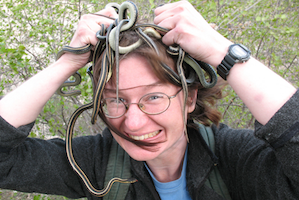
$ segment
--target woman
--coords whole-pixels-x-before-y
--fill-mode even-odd
[[[102,107],[107,103],[107,110],[103,109],[102,116],[111,129],[104,131],[102,135],[75,138],[73,142],[74,154],[78,163],[96,188],[103,188],[112,136],[130,156],[132,176],[138,181],[129,185],[128,193],[124,194],[126,199],[224,199],[204,184],[206,179],[214,164],[214,160],[193,123],[194,113],[204,93],[217,98],[218,88],[203,89],[197,84],[191,86],[185,103],[182,87],[172,83],[159,75],[158,70],[146,54],[137,50],[123,57],[120,61],[118,87],[113,78],[106,84],[103,93]],[[298,199],[298,160],[296,156],[298,149],[298,138],[296,121],[299,114],[296,108],[298,103],[296,89],[261,63],[250,57],[246,62],[234,64],[229,73],[221,74],[244,102],[257,120],[255,132],[247,130],[234,130],[222,124],[212,127],[215,137],[216,145],[215,154],[218,158],[218,169],[233,199]],[[56,62],[3,98],[0,102],[1,121],[0,126],[1,149],[0,168],[0,187],[23,191],[59,194],[74,198],[86,196],[91,199],[97,199],[90,194],[70,166],[65,156],[64,142],[60,140],[46,141],[26,138],[37,116],[47,101],[64,81],[87,62],[90,54],[76,55],[66,53]],[[232,43],[215,31],[188,2],[183,1],[162,6],[156,9],[154,23],[171,30],[163,36],[162,41],[167,46],[177,44],[194,58],[219,68],[227,54]],[[109,18],[87,14],[82,19],[72,40],[70,46],[79,47],[89,44],[95,45],[97,41],[96,34],[102,23],[107,27],[114,21]],[[140,103],[146,98],[155,99],[163,97],[170,98],[168,108],[150,111]],[[219,115],[212,109],[195,116],[206,125],[211,121],[216,125],[219,121]],[[108,104],[116,101],[120,107],[123,101],[127,108],[120,114],[115,114]],[[157,59],[174,69],[174,60],[162,53]],[[98,13],[113,18],[118,17],[113,8],[107,8]],[[191,127],[185,130],[186,119]],[[209,100],[213,97],[205,97]]]

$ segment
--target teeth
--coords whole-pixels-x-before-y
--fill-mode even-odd
[[[160,131],[155,131],[157,132],[154,132],[147,134],[139,136],[129,135],[132,139],[137,140],[142,140],[156,136]]]

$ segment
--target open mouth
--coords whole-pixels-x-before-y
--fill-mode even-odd
[[[154,137],[155,136],[159,134],[160,132],[160,130],[147,134],[139,136],[133,135],[131,135],[129,134],[130,137],[135,140],[143,140]]]

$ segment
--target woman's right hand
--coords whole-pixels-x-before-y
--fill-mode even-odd
[[[112,23],[115,21],[111,19],[110,18],[118,18],[118,16],[114,8],[110,7],[108,7],[96,13],[97,14],[103,15],[105,16],[101,16],[93,14],[87,14],[82,16],[78,24],[78,26],[69,46],[74,47],[82,47],[88,44],[95,46],[98,40],[96,37],[96,32],[100,30],[101,30],[101,26],[102,24],[106,27],[107,27]],[[90,56],[90,52],[84,54],[78,55],[66,52],[59,59],[59,61],[65,62],[73,66],[74,67],[74,71],[76,71],[82,67],[84,67],[86,63],[87,63]],[[103,17],[106,16],[108,17]]]
[[[6,95],[0,102],[0,116],[13,126],[18,127],[33,122],[37,117],[46,103],[66,79],[67,79],[74,73],[81,68],[85,66],[91,53],[89,52],[81,55],[77,55],[70,53],[63,54],[57,61],[34,76],[13,91]],[[82,16],[77,29],[70,44],[73,47],[81,47],[89,44],[96,45],[98,39],[96,37],[96,32],[101,29],[101,24],[104,24],[107,28],[114,20],[101,16],[90,14],[86,15]],[[99,14],[114,18],[119,17],[113,8],[107,8],[97,13]]]

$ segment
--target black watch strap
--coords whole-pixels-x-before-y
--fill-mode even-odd
[[[227,54],[222,61],[217,67],[217,72],[225,81],[227,77],[231,68],[232,68],[235,63],[235,60],[228,54]]]
[[[230,46],[229,47],[228,52],[222,61],[217,67],[217,73],[225,80],[226,80],[232,67],[237,63],[240,63],[248,61],[250,58],[251,52],[248,48],[241,44],[234,44]]]

